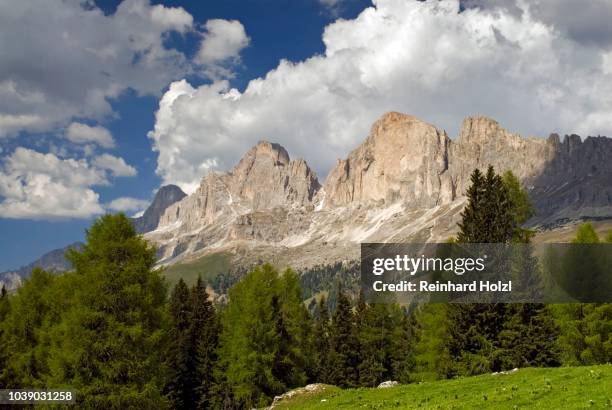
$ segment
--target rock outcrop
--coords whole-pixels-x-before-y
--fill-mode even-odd
[[[499,173],[511,169],[527,187],[538,214],[530,223],[545,225],[561,220],[594,217],[612,219],[612,139],[600,137],[583,139],[573,135],[560,139],[556,134],[547,139],[531,137],[525,138],[507,131],[494,120],[484,117],[469,117],[464,120],[457,138],[452,141],[443,130],[411,116],[393,112],[385,115],[375,123],[365,141],[332,169],[322,187],[304,160],[291,160],[286,150],[277,144],[261,142],[246,153],[240,162],[229,172],[212,172],[205,176],[196,192],[168,207],[163,214],[155,231],[146,235],[159,245],[161,263],[172,263],[209,252],[230,251],[247,259],[266,260],[300,266],[323,264],[358,258],[359,242],[408,241],[428,242],[445,240],[456,231],[456,224],[465,202],[464,194],[470,183],[470,175],[475,168],[485,169],[492,164]]]
[[[485,169],[492,164],[499,173],[511,169],[527,187],[539,213],[533,223],[563,218],[612,216],[612,140],[602,137],[589,137],[584,141],[576,135],[566,136],[562,142],[556,134],[548,138],[526,138],[508,132],[495,121],[485,117],[470,117],[465,119],[457,139],[451,141],[444,132],[411,116],[395,113],[388,113],[376,122],[364,143],[351,153],[346,160],[341,160],[330,173],[325,185],[325,206],[331,208],[357,201],[400,201],[414,207],[426,207],[448,204],[463,196],[470,183],[470,174],[476,168]]]
[[[451,181],[445,174],[448,169],[448,148],[450,141],[446,133],[414,117],[393,112],[385,115],[374,124],[369,135],[363,144],[349,154],[347,160],[340,160],[336,166],[330,173],[325,184],[326,206],[330,207],[347,204],[356,201],[382,200],[389,203],[398,200],[418,206],[432,206],[442,201],[449,202],[453,199]]]
[[[278,144],[262,141],[248,151],[236,166],[230,172],[211,172],[205,176],[195,192],[169,207],[161,217],[158,230],[150,235],[162,244],[170,241],[171,246],[162,246],[160,256],[164,259],[171,259],[185,253],[191,253],[203,248],[225,241],[248,240],[274,241],[302,230],[310,224],[310,220],[304,223],[286,223],[290,221],[296,221],[302,215],[312,211],[314,198],[320,187],[316,174],[311,170],[303,159],[291,160],[286,150]]]
[[[166,185],[159,188],[150,206],[144,211],[143,215],[137,218],[131,218],[135,229],[138,233],[145,233],[154,230],[158,225],[162,214],[169,206],[183,199],[186,195],[177,185]]]

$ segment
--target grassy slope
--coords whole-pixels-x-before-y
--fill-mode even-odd
[[[371,409],[519,409],[530,408],[553,409],[612,408],[612,364],[597,366],[546,369],[521,369],[514,373],[502,375],[487,375],[401,386],[384,389],[354,389],[344,390],[331,386],[327,387],[323,392],[305,394],[280,403],[274,409],[352,409],[356,408]]]
[[[170,284],[174,285],[181,277],[188,284],[195,283],[199,274],[205,280],[209,280],[218,274],[229,270],[230,266],[230,256],[224,253],[215,253],[198,259],[192,262],[183,263],[169,266],[165,269],[164,274]]]

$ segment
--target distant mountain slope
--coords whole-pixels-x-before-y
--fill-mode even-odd
[[[72,248],[79,249],[84,245],[80,242],[76,242],[63,248],[56,249],[46,253],[35,261],[27,265],[21,267],[15,270],[2,272],[0,274],[0,286],[5,285],[7,289],[11,290],[20,286],[23,279],[28,278],[35,267],[39,267],[48,271],[63,272],[71,268],[70,264],[65,258],[66,251]],[[174,185],[167,185],[160,188],[156,194],[153,201],[141,217],[132,219],[136,231],[140,233],[145,233],[155,229],[163,212],[171,205],[185,197],[186,195],[180,188]]]
[[[21,285],[21,281],[28,278],[34,268],[38,267],[46,271],[59,272],[63,272],[70,269],[72,267],[65,257],[65,253],[70,249],[80,249],[84,244],[80,242],[76,242],[63,248],[53,250],[46,253],[32,263],[23,266],[13,271],[8,271],[0,273],[0,286],[5,285],[8,290],[15,289]]]

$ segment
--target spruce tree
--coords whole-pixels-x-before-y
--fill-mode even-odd
[[[226,406],[230,401],[232,406],[242,408],[261,407],[268,404],[272,398],[288,389],[302,385],[306,382],[306,359],[305,352],[309,351],[307,344],[310,337],[308,333],[310,326],[308,313],[302,303],[297,276],[291,271],[287,271],[281,276],[271,265],[264,265],[251,272],[229,290],[229,302],[222,315],[222,330],[220,336],[218,353],[217,374],[223,377],[215,389],[216,394],[221,398]]]
[[[416,333],[416,323],[414,315],[405,311],[395,304],[392,309],[398,312],[400,316],[399,323],[393,327],[391,336],[390,355],[390,366],[391,378],[403,384],[409,383],[416,364],[415,357]]]
[[[330,347],[330,320],[326,297],[322,296],[317,304],[317,308],[314,328],[313,333],[313,345],[315,358],[314,371],[315,379],[319,382],[328,383],[330,370],[328,359]]]
[[[557,342],[561,352],[561,360],[564,365],[584,365],[608,363],[612,360],[612,315],[612,303],[572,303],[553,306],[553,310],[556,322],[562,331]],[[579,272],[580,268],[587,269],[602,269],[609,272],[609,266],[597,267],[593,259],[598,255],[586,245],[600,243],[600,238],[591,223],[583,223],[578,229],[572,243],[576,245],[575,249],[570,248],[566,255],[562,259],[562,264],[570,273]],[[575,287],[577,283],[571,283],[565,285]],[[581,281],[579,276],[575,281]]]
[[[498,303],[468,303],[447,306],[449,338],[448,344],[449,351],[455,362],[454,374],[476,374],[489,371],[497,371],[512,367],[527,365],[532,366],[558,364],[558,352],[554,343],[557,332],[555,325],[549,319],[549,313],[545,306],[538,304],[513,305]],[[538,280],[537,267],[528,244],[532,234],[520,227],[533,213],[527,194],[520,186],[517,179],[509,171],[502,179],[490,165],[484,179],[476,169],[472,175],[472,185],[468,191],[468,203],[459,224],[460,232],[457,238],[459,242],[484,243],[499,243],[522,242],[527,244],[518,257],[520,272],[530,272],[526,276],[518,278],[524,287],[531,288],[537,285]]]
[[[216,350],[218,342],[218,326],[214,308],[207,292],[206,286],[199,276],[196,283],[192,288],[190,297],[191,313],[189,327],[190,351],[193,373],[190,379],[190,388],[195,408],[206,409],[211,407],[214,381],[213,370],[216,359]]]
[[[343,387],[353,387],[357,385],[358,381],[358,368],[359,358],[358,351],[359,347],[358,340],[356,335],[354,317],[349,299],[340,286],[338,286],[337,299],[337,305],[332,317],[330,336],[330,344],[329,365],[330,371],[329,378],[329,382],[335,385]]]
[[[193,362],[192,349],[189,331],[191,326],[192,307],[190,301],[190,295],[188,287],[182,279],[179,279],[172,292],[170,299],[170,328],[169,332],[170,340],[170,344],[167,355],[168,359],[168,368],[170,372],[167,389],[167,394],[172,404],[173,408],[180,409],[188,409],[193,407],[194,400],[193,393]]]
[[[460,231],[457,236],[457,241],[462,243],[471,242],[485,242],[481,240],[486,230],[484,223],[484,218],[481,211],[484,205],[485,194],[484,179],[482,174],[479,169],[475,169],[471,175],[471,184],[466,193],[468,202],[461,214],[461,222],[458,224]]]

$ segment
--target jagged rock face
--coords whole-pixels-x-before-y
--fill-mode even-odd
[[[240,162],[228,173],[212,172],[205,176],[196,192],[169,207],[161,217],[158,230],[150,236],[161,243],[170,239],[173,245],[178,242],[181,253],[194,251],[201,246],[205,247],[223,240],[271,240],[282,235],[288,235],[296,229],[274,226],[276,219],[270,220],[269,215],[284,214],[287,221],[291,219],[287,214],[299,213],[313,209],[313,201],[320,185],[316,176],[303,159],[291,160],[286,150],[279,145],[263,141],[248,151]],[[162,257],[176,258],[176,252],[162,249]],[[182,238],[176,242],[177,235]]]
[[[377,121],[365,142],[332,170],[325,184],[325,206],[329,208],[357,201],[383,200],[388,203],[398,200],[411,206],[428,206],[448,204],[463,196],[470,183],[470,175],[475,168],[483,170],[492,164],[498,173],[510,169],[528,187],[538,212],[538,221],[559,217],[612,215],[612,192],[612,139],[588,137],[584,142],[577,135],[566,137],[563,142],[555,135],[546,140],[541,138],[526,138],[508,132],[495,121],[485,117],[469,117],[464,120],[457,140],[450,140],[445,133],[413,117],[390,112]]]
[[[310,203],[319,186],[316,176],[302,158],[291,162],[287,152],[281,145],[266,142],[262,142],[248,151],[231,173],[230,189],[233,195],[249,205],[252,210],[257,210],[273,208],[277,206],[301,206]]]
[[[561,142],[558,135],[554,134],[548,140],[549,149],[554,153],[542,173],[527,181],[532,201],[537,210],[540,223],[553,224],[564,219],[591,218],[612,218],[612,139],[601,137],[588,137],[584,141],[577,135],[568,136]]]
[[[448,168],[448,146],[450,141],[445,132],[439,130],[432,126],[413,117],[396,113],[388,113],[375,123],[365,142],[351,153],[346,160],[340,160],[334,169],[330,172],[325,185],[325,206],[330,207],[347,204],[356,201],[382,200],[388,202],[399,200],[418,206],[432,206],[442,201],[447,202],[452,199],[451,181],[443,175]]]
[[[445,240],[455,233],[472,172],[476,168],[483,170],[492,164],[498,173],[511,169],[528,189],[538,213],[531,224],[549,224],[564,218],[595,217],[612,217],[612,139],[588,137],[584,142],[578,136],[541,138],[526,138],[508,132],[493,120],[483,117],[466,117],[456,140],[451,140],[443,131],[414,117],[397,113],[388,113],[375,123],[365,141],[331,171],[322,188],[304,160],[291,161],[286,151],[277,144],[262,142],[250,150],[232,171],[225,173],[209,172],[195,193],[168,207],[161,217],[158,228],[146,236],[159,245],[162,263],[172,263],[183,258],[208,252],[242,249],[244,254],[266,259],[303,267],[357,258],[360,242],[408,241],[425,242]]]
[[[284,148],[279,145],[263,141],[248,151],[235,168],[228,173],[210,172],[202,181],[195,193],[170,207],[163,215],[160,225],[165,225],[180,221],[185,225],[195,228],[204,224],[211,224],[222,214],[242,215],[247,213],[280,207],[298,207],[310,205],[320,185],[315,174],[302,159],[292,161]]]
[[[157,192],[151,205],[147,208],[142,216],[137,218],[133,218],[132,220],[134,227],[138,233],[145,233],[154,230],[158,225],[162,214],[169,206],[183,199],[186,195],[177,185],[167,185],[161,187]]]

